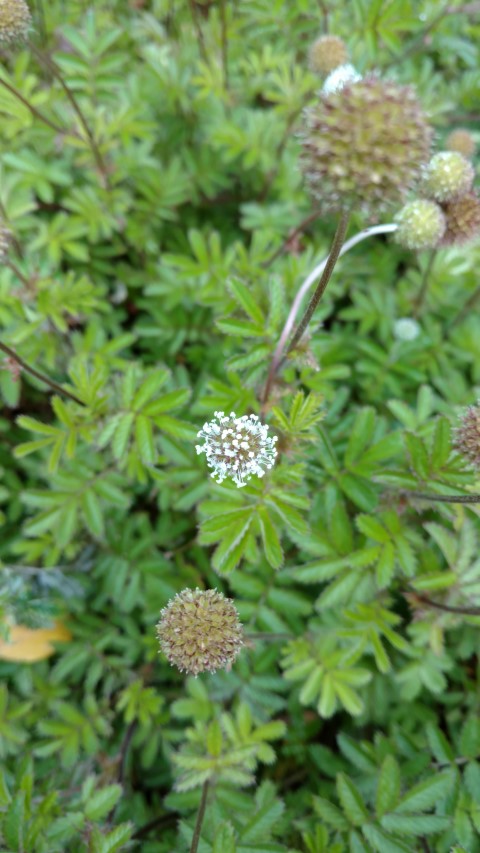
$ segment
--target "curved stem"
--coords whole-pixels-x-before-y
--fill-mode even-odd
[[[285,348],[303,299],[314,283],[323,272],[328,261],[328,257],[317,265],[304,281],[296,295],[274,352],[263,396],[263,406],[267,403],[277,370],[282,362]],[[344,243],[340,250],[338,257],[342,256],[353,247],[372,236],[382,234],[393,233],[398,227],[395,223],[373,226],[365,229],[352,237]]]
[[[308,306],[293,335],[287,350],[287,354],[291,352],[299,342],[304,334],[330,279],[337,260],[338,260],[348,226],[350,215],[349,211],[342,211],[333,240],[329,255],[323,271],[320,280]]]
[[[12,349],[8,346],[0,342],[0,351],[2,351],[16,362],[27,372],[51,388],[58,393],[70,399],[80,405],[85,406],[85,404],[80,399],[57,383],[55,381],[44,375],[29,365]]]
[[[197,853],[200,839],[200,835],[206,809],[209,785],[209,781],[207,780],[203,783],[202,795],[200,803],[190,849],[190,853]]]
[[[429,493],[418,492],[414,490],[400,489],[401,494],[422,500],[437,502],[471,504],[475,504],[480,503],[480,495],[475,494],[459,495],[453,495]]]
[[[107,184],[107,170],[105,162],[97,143],[84,114],[73,92],[65,81],[59,68],[55,62],[46,54],[36,48],[37,47],[30,42],[29,47],[39,63],[43,63],[47,69],[51,72],[54,78],[58,81],[84,129],[88,139],[92,153],[95,159],[97,166]]]

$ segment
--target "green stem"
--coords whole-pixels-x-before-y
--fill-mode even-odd
[[[433,248],[431,251],[428,262],[423,275],[421,287],[416,300],[415,299],[413,315],[416,319],[417,318],[423,305],[427,293],[430,276],[437,254],[437,249]]]
[[[332,274],[340,253],[345,237],[348,225],[350,215],[349,211],[342,211],[338,225],[335,233],[326,265],[316,289],[305,312],[294,333],[287,350],[287,354],[291,352],[297,345],[305,332],[312,317],[324,293]]]
[[[207,798],[208,797],[209,781],[207,780],[203,783],[202,795],[200,803],[190,849],[190,853],[197,853],[200,839],[200,835],[206,810]]]
[[[58,393],[70,399],[80,405],[85,406],[85,404],[80,399],[57,383],[55,381],[44,375],[29,365],[12,349],[0,341],[0,351],[2,351],[20,365],[22,369],[48,386]]]

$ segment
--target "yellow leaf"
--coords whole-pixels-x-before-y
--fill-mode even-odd
[[[15,625],[10,628],[8,641],[0,640],[0,659],[18,662],[34,662],[48,658],[56,651],[51,642],[66,642],[71,640],[71,633],[62,622],[58,621],[51,628],[31,629],[22,625]]]

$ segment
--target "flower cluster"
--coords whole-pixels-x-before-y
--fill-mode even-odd
[[[301,165],[311,191],[324,207],[341,208],[351,205],[376,217],[386,205],[402,198],[421,175],[422,169],[429,158],[432,132],[424,116],[413,90],[373,76],[358,80],[353,68],[353,78],[330,91],[323,91],[315,104],[306,110],[302,142]]]
[[[472,466],[480,470],[480,400],[476,405],[468,407],[464,412],[460,420],[460,424],[455,431],[455,445],[460,452],[468,459]]]
[[[203,671],[213,672],[221,668],[229,668],[239,653],[244,643],[243,628],[239,620],[239,616],[233,602],[215,589],[197,590],[185,589],[174,597],[161,612],[161,617],[157,627],[157,634],[161,649],[171,664],[186,672],[196,676]]]
[[[15,42],[24,40],[27,36],[32,22],[29,8],[24,0],[0,0],[0,45],[9,45]]]
[[[237,417],[234,411],[227,415],[220,411],[215,413],[214,419],[204,424],[203,429],[199,431],[198,436],[205,439],[205,444],[196,446],[197,454],[205,453],[208,466],[213,469],[213,476],[219,484],[227,477],[231,477],[238,487],[243,487],[253,474],[263,478],[266,469],[272,468],[277,454],[275,446],[278,437],[268,437],[268,426],[261,423],[256,415]]]
[[[472,188],[475,172],[466,155],[457,150],[451,150],[437,153],[425,169],[422,192],[425,197],[416,199],[406,205],[396,217],[399,224],[395,237],[396,241],[406,248],[416,250],[463,244],[480,237],[480,199]],[[461,144],[468,148],[468,140],[462,137],[467,133],[459,130]],[[457,144],[454,138],[452,144]]]

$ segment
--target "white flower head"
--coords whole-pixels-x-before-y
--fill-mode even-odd
[[[359,82],[362,78],[353,65],[348,63],[340,66],[332,71],[326,79],[322,89],[322,94],[327,96],[340,91],[347,85]]]
[[[416,339],[419,335],[421,331],[421,328],[417,321],[411,318],[406,317],[404,318],[399,318],[394,325],[394,335],[397,340],[410,342]]]
[[[212,477],[220,484],[226,477],[231,477],[239,488],[245,486],[254,474],[263,478],[266,469],[272,469],[277,453],[275,446],[278,437],[268,435],[268,426],[261,423],[256,415],[247,415],[237,418],[233,411],[228,416],[219,410],[210,422],[205,423],[202,430],[198,431],[198,437],[205,438],[205,444],[196,446],[197,454],[205,453],[208,466],[213,469]]]

